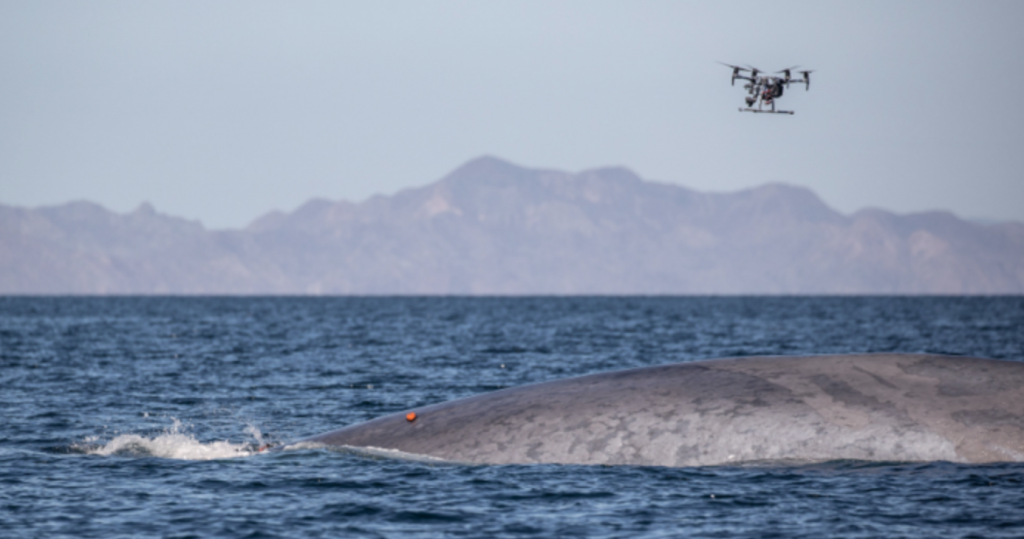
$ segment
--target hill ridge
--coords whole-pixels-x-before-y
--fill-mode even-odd
[[[206,230],[200,223],[162,214],[146,202],[128,214],[116,214],[86,200],[31,210],[0,205],[0,293],[11,294],[862,294],[1024,294],[1024,224],[980,225],[941,211],[901,215],[870,207],[846,216],[834,210],[807,188],[775,182],[730,193],[702,193],[678,185],[644,180],[626,167],[602,167],[574,173],[522,167],[489,155],[469,161],[433,183],[358,202],[312,199],[292,212],[268,212],[240,230]]]

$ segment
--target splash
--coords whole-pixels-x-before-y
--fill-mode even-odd
[[[244,431],[245,432],[253,437],[256,442],[258,448],[258,451],[262,451],[268,447],[263,438],[260,430],[257,426],[252,423],[248,423]]]
[[[96,439],[87,439],[84,444],[78,444],[76,448],[87,454],[105,456],[111,455],[141,457],[155,457],[184,460],[209,460],[245,457],[258,453],[265,446],[259,429],[250,423],[245,431],[254,437],[257,443],[232,443],[228,441],[200,442],[191,434],[183,431],[181,421],[172,417],[173,425],[162,433],[151,438],[133,434],[125,434],[117,436],[104,444],[96,444]]]

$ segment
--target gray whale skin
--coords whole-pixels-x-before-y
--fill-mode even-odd
[[[692,466],[753,462],[816,462],[844,459],[880,461],[1024,462],[1024,362],[919,354],[868,354],[791,357],[754,357],[708,360],[608,372],[516,387],[401,412],[303,440],[328,445],[392,450],[466,463],[497,464],[567,463],[572,464]],[[416,413],[415,421],[405,419],[408,411]]]

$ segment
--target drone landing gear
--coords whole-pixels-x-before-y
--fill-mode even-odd
[[[793,115],[795,111],[773,110],[765,110],[750,108],[739,108],[738,110],[742,112],[747,111],[757,113],[782,114],[788,114]]]

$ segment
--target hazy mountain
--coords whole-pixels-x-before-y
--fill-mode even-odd
[[[848,216],[835,212],[807,189],[777,183],[727,194],[700,193],[679,186],[646,181],[624,168],[605,168],[575,174],[523,168],[488,157],[473,160],[436,183],[357,203],[313,200],[289,214],[274,212],[259,218],[242,231],[206,231],[197,223],[156,213],[148,204],[127,215],[117,215],[86,201],[35,210],[0,206],[0,293],[576,294],[668,293],[1024,293],[1024,223],[981,224],[964,221],[945,211],[900,215],[870,208]]]

